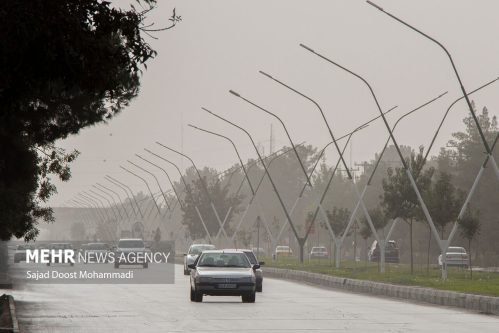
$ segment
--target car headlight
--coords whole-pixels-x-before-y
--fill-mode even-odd
[[[255,282],[255,277],[253,276],[250,276],[246,277],[241,277],[236,280],[236,282],[246,283]]]
[[[206,277],[198,276],[196,278],[196,282],[201,283],[208,283],[213,281],[214,280],[210,277]]]

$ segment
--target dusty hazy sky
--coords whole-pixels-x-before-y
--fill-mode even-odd
[[[190,123],[228,135],[238,144],[244,159],[255,157],[255,153],[245,135],[200,110],[204,106],[246,127],[268,152],[271,122],[273,124],[277,148],[288,143],[282,129],[274,119],[228,93],[232,89],[281,116],[286,124],[295,142],[305,142],[322,148],[330,139],[317,110],[308,102],[259,74],[257,70],[264,70],[315,99],[323,106],[334,133],[339,136],[379,113],[365,86],[358,80],[298,46],[301,42],[366,77],[373,86],[383,109],[399,105],[389,118],[391,122],[403,113],[446,91],[448,95],[413,116],[398,127],[397,133],[400,143],[413,146],[427,145],[439,121],[449,104],[460,96],[460,90],[447,58],[437,46],[368,5],[363,0],[291,1],[188,0],[170,1],[161,0],[151,19],[159,26],[169,17],[174,6],[184,20],[173,29],[155,35],[160,39],[149,41],[158,54],[143,75],[141,93],[122,113],[108,123],[83,130],[80,134],[58,143],[61,147],[78,149],[82,154],[72,166],[73,177],[69,183],[57,184],[59,193],[52,198],[50,204],[57,207],[82,190],[86,190],[109,174],[127,183],[136,191],[147,191],[142,183],[119,168],[128,159],[135,161],[134,153],[144,153],[143,148],[149,148],[187,167],[188,163],[153,143],[159,141],[183,151],[193,157],[198,165],[224,169],[236,162],[236,156],[227,142],[186,127]],[[467,90],[471,90],[499,76],[498,1],[445,0],[433,1],[377,0],[379,5],[441,41],[452,54]],[[352,157],[355,162],[367,160],[380,150],[388,133],[379,121],[358,134],[353,141]],[[460,103],[453,110],[437,142],[436,152],[450,137],[451,133],[463,128],[461,120],[467,113],[466,104]],[[480,109],[486,105],[491,113],[497,115],[499,83],[472,96]],[[337,156],[332,149],[327,152],[330,161]],[[176,180],[178,175],[166,165]],[[159,179],[166,183],[164,176],[158,172]]]

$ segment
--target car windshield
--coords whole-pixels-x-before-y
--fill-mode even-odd
[[[141,240],[120,240],[118,246],[120,248],[144,248],[144,242]]]
[[[257,258],[256,257],[252,251],[244,251],[244,252],[252,265],[258,264]]]
[[[71,249],[71,245],[66,243],[61,243],[59,244],[51,244],[50,248],[53,249]]]
[[[312,247],[312,252],[326,252],[326,248],[322,247],[314,247],[313,249]]]
[[[86,244],[86,249],[89,250],[107,250],[107,244],[103,243],[91,243],[87,245]]]
[[[198,255],[204,251],[205,250],[214,250],[216,246],[212,245],[195,245],[197,246],[192,246],[189,251],[189,254]]]
[[[203,253],[199,259],[197,266],[202,267],[229,267],[250,268],[251,266],[249,261],[247,257],[244,253],[228,253],[217,252],[213,253]]]
[[[454,253],[466,253],[465,249],[461,247],[449,247],[447,251],[447,252]]]

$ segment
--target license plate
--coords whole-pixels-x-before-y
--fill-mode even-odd
[[[223,289],[231,289],[236,288],[237,285],[235,284],[220,284],[219,283],[218,288]]]

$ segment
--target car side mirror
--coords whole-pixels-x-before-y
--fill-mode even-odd
[[[260,264],[257,264],[253,265],[253,270],[259,269],[260,268]]]
[[[190,269],[195,269],[196,267],[196,265],[194,264],[189,264],[188,267]]]
[[[265,262],[264,261],[260,261],[259,264],[261,266],[265,265]]]

